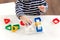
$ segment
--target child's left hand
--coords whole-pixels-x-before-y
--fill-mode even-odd
[[[39,11],[41,11],[45,13],[45,6],[43,5],[37,7],[41,10]]]

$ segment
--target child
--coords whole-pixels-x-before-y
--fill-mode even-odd
[[[30,19],[25,16],[27,15],[40,15],[44,13],[45,13],[46,9],[47,7],[48,9],[48,6],[45,0],[17,0],[16,5],[16,13],[17,17],[21,20],[27,25],[32,23]]]

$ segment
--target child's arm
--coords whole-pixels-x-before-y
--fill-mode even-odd
[[[48,5],[45,0],[41,0],[41,5],[37,7],[41,10],[39,11],[41,11],[45,13],[47,11],[48,7]]]
[[[17,17],[21,20],[27,25],[32,23],[29,18],[26,17],[23,11],[22,6],[23,8],[23,3],[19,1],[21,0],[17,0],[16,5],[16,13]]]
[[[21,0],[17,0],[16,3],[16,14],[19,19],[21,18],[19,17],[24,15],[22,7],[23,7],[23,3],[21,2],[19,1]]]

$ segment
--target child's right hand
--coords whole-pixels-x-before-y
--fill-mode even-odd
[[[32,23],[32,21],[28,18],[25,16],[20,16],[20,20],[22,20],[26,26],[33,24]]]

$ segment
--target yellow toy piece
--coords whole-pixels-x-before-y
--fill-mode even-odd
[[[41,22],[35,22],[35,26],[41,25]]]
[[[12,26],[12,32],[16,32],[18,30],[18,26]]]

